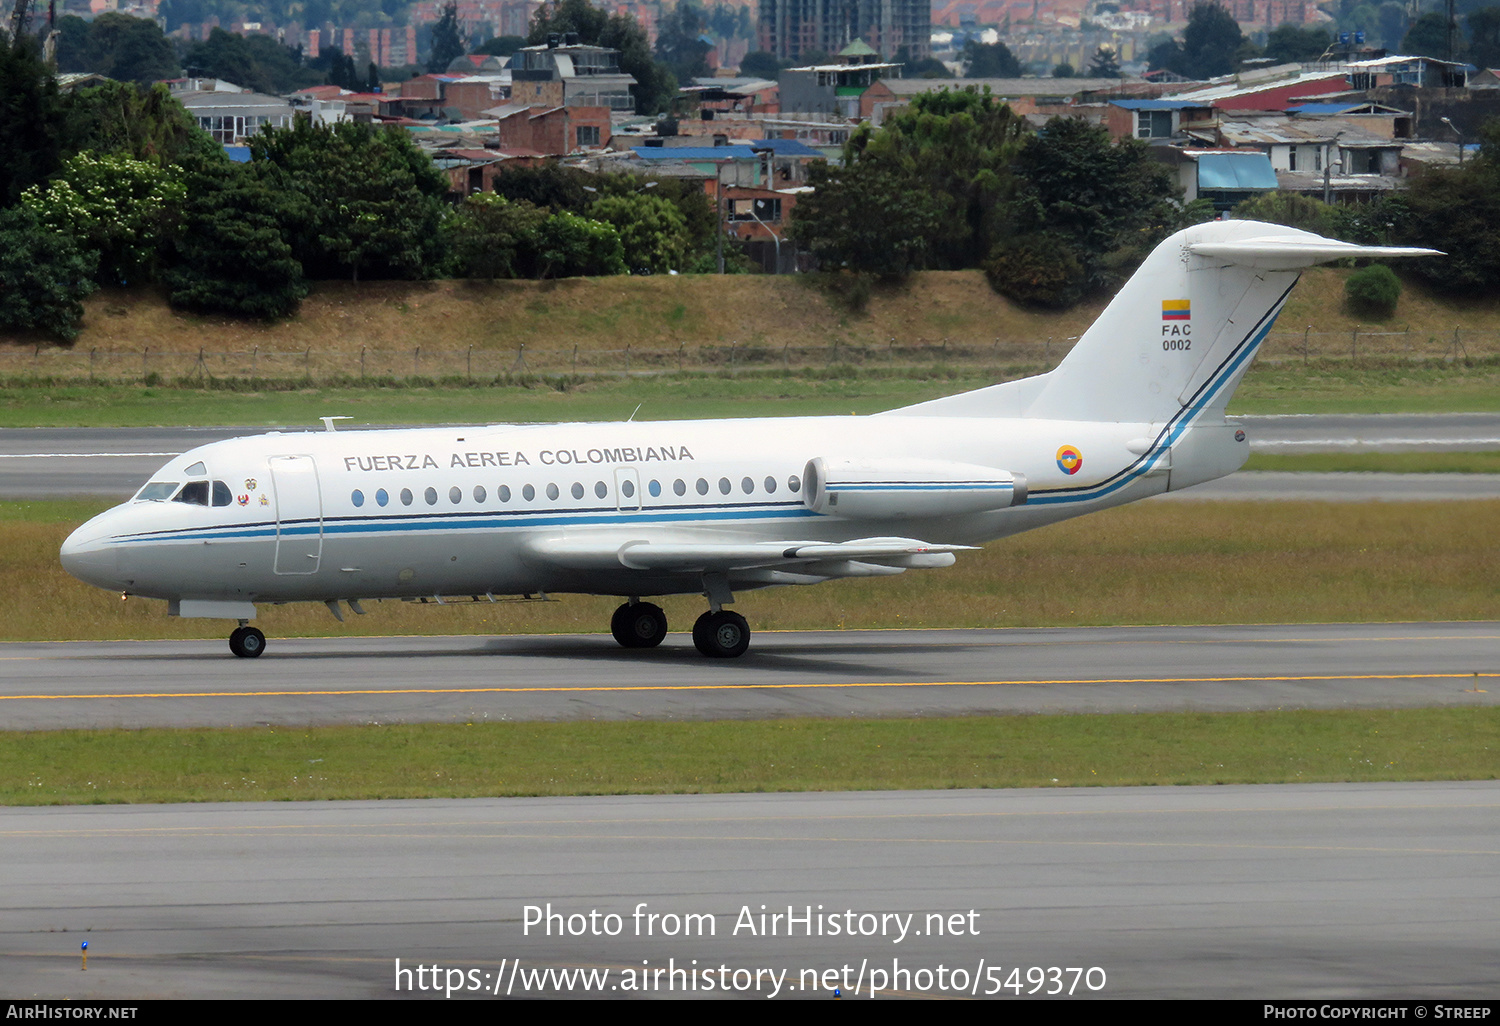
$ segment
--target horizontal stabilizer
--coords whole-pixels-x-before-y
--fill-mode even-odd
[[[753,542],[677,542],[657,543],[641,539],[586,537],[541,539],[528,545],[534,557],[556,566],[574,569],[628,569],[677,572],[700,572],[784,566],[831,560],[880,561],[908,567],[951,564],[951,553],[973,548],[969,546],[933,544],[913,539],[893,538],[872,538],[840,543],[811,541]]]
[[[1273,270],[1293,270],[1344,258],[1382,258],[1436,256],[1445,255],[1439,250],[1409,247],[1364,246],[1307,234],[1293,236],[1279,235],[1238,239],[1230,241],[1189,243],[1187,250],[1197,256],[1222,260],[1235,265]]]

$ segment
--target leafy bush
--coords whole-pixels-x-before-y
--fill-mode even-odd
[[[40,224],[36,214],[23,204],[0,211],[0,326],[25,330],[40,330],[69,341],[78,335],[77,323],[83,315],[82,299],[96,289],[94,278],[100,260],[97,251],[81,246],[70,233],[53,231]]]
[[[1395,312],[1401,293],[1400,283],[1394,272],[1386,265],[1375,264],[1355,272],[1346,280],[1345,291],[1350,308],[1357,314],[1383,319],[1389,317]]]
[[[1070,306],[1081,298],[1087,283],[1087,273],[1081,261],[1060,240],[1042,235],[1033,235],[1006,241],[996,246],[983,268],[992,287],[997,292],[1023,305],[1059,308]]]

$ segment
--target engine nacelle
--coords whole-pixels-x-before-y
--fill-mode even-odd
[[[919,459],[826,461],[816,457],[806,465],[803,480],[803,498],[807,507],[818,513],[827,513],[855,519],[899,519],[983,513],[1026,503],[1027,489],[1025,475],[967,463]]]

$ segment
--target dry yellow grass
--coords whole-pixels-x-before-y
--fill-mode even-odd
[[[991,544],[946,570],[908,572],[900,577],[741,593],[737,607],[757,630],[1071,625],[1076,624],[1306,622],[1493,619],[1500,608],[1500,501],[1440,503],[1144,503],[1072,521]],[[58,564],[57,551],[69,524],[0,519],[0,570],[6,577],[10,600],[0,636],[7,640],[146,638],[217,638],[227,634],[221,622],[167,619],[163,602],[121,598],[75,581]],[[369,614],[341,625],[316,606],[263,607],[259,625],[270,637],[388,634],[491,634],[605,631],[616,599],[564,596],[559,602],[434,605],[368,603]],[[675,630],[686,630],[704,606],[699,597],[675,597],[662,602]]]

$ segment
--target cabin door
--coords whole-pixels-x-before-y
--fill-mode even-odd
[[[277,525],[274,573],[281,575],[305,575],[317,573],[320,564],[323,538],[323,518],[317,469],[313,457],[305,455],[271,457],[269,461],[275,496]]]

